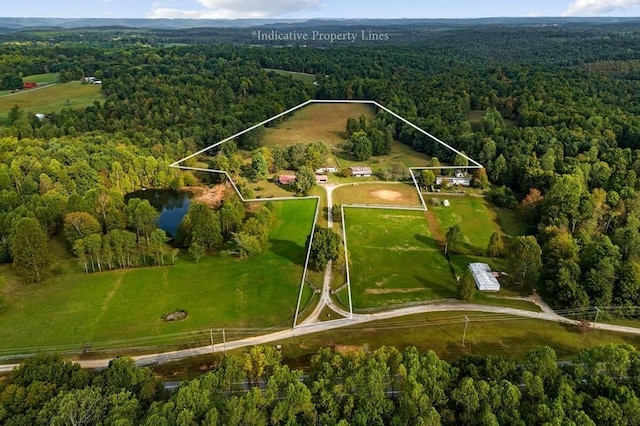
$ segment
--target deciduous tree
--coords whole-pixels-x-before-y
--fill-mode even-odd
[[[521,285],[526,284],[532,284],[537,281],[542,263],[541,262],[541,250],[535,237],[533,236],[521,236],[514,239],[511,245],[509,253],[510,264],[514,273],[518,278]]]
[[[458,297],[464,301],[468,302],[472,300],[475,293],[476,284],[471,271],[469,268],[466,268],[463,276],[459,279],[457,283],[457,287]]]
[[[316,185],[316,180],[314,171],[310,168],[306,166],[301,166],[296,173],[296,178],[294,184],[294,186],[297,192],[305,196],[309,194],[310,190]]]
[[[445,255],[452,253],[456,253],[460,251],[460,246],[464,241],[464,236],[458,224],[453,226],[448,228],[445,238],[446,238],[445,245]]]
[[[18,221],[14,227],[10,242],[10,251],[13,258],[13,265],[19,274],[29,281],[36,282],[42,281],[45,277],[45,271],[49,261],[47,242],[47,237],[45,233],[37,220],[33,218],[23,218]]]

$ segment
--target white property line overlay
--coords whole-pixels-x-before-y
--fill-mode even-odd
[[[246,129],[198,151],[171,164],[172,167],[176,167],[185,160],[192,158],[217,146],[234,139],[261,126],[279,118],[310,104],[319,103],[337,104],[342,103],[367,104],[373,105],[383,110],[416,130],[432,139],[455,153],[460,155],[478,167],[483,167],[482,165],[456,149],[429,133],[392,111],[375,101],[371,100],[323,100],[311,99],[250,127]]]
[[[297,320],[310,257],[311,246],[321,200],[319,196],[301,197],[278,197],[265,199],[259,198],[245,199],[227,171],[194,167],[181,166],[180,163],[197,156],[224,143],[234,139],[257,128],[306,106],[312,104],[335,104],[346,103],[374,105],[445,147],[466,159],[474,165],[468,166],[413,167],[408,167],[425,212],[427,208],[423,195],[412,170],[456,169],[463,168],[479,169],[484,167],[480,163],[409,121],[374,100],[323,100],[311,99],[237,133],[185,157],[171,164],[170,167],[181,169],[221,174],[225,175],[242,201],[248,202],[285,201],[293,200],[316,199],[316,208],[309,241],[309,246],[306,257],[294,319],[293,328],[297,328]],[[345,254],[350,320],[353,316],[352,298],[348,260],[347,239],[346,235],[344,209],[345,205],[341,205],[343,239]],[[418,208],[394,206],[346,205],[346,207],[380,209],[421,210]]]

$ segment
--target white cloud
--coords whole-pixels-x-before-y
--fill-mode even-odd
[[[265,18],[286,15],[290,13],[314,9],[320,6],[322,0],[272,0],[268,1],[260,0],[196,0],[205,8],[200,10],[186,10],[174,8],[158,7],[160,6],[155,4],[149,15],[150,18],[185,18],[218,19],[257,18]]]
[[[640,0],[576,0],[569,4],[569,7],[563,12],[563,16],[574,16],[595,15],[613,12],[628,9],[635,7],[640,6]]]

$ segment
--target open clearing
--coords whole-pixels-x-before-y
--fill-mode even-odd
[[[45,83],[50,84],[57,83],[59,74],[57,73],[46,73],[44,74],[38,74],[26,76],[22,78],[23,82],[34,82],[40,84]]]
[[[349,103],[337,103],[335,104],[311,104],[296,111],[290,116],[273,128],[267,128],[262,141],[263,146],[282,145],[291,145],[301,143],[323,142],[332,147],[337,147],[346,141],[346,123],[348,118],[358,118],[364,114],[370,122],[376,117],[372,105]]]
[[[47,113],[65,108],[83,108],[89,106],[95,101],[103,98],[100,85],[83,84],[79,82],[71,82],[67,83],[51,85],[40,88],[25,90],[12,94],[0,97],[0,119],[6,119],[8,113],[14,105],[17,105],[26,112],[33,113]]]
[[[305,243],[311,229],[316,200],[308,199],[299,201],[275,202],[277,222],[271,232],[269,249],[256,257],[242,261],[225,253],[202,258],[198,264],[188,257],[180,258],[175,266],[145,268],[90,274],[80,273],[80,267],[74,262],[73,272],[53,276],[44,283],[24,284],[15,279],[9,265],[0,266],[0,276],[6,277],[5,283],[0,282],[0,291],[7,297],[8,307],[0,316],[0,350],[10,350],[15,353],[28,352],[19,348],[70,345],[77,350],[85,343],[165,335],[209,328],[290,326],[294,314],[306,252]],[[189,317],[184,321],[167,323],[160,319],[162,315],[180,309],[187,310]],[[183,339],[174,344],[186,343]]]
[[[400,184],[378,183],[355,183],[345,185],[335,189],[333,193],[333,200],[334,204],[361,204],[382,205],[405,206],[421,206],[420,200],[414,185],[401,183]]]
[[[350,268],[351,287],[354,308],[358,309],[383,306],[430,299],[455,297],[455,285],[446,260],[431,235],[422,211],[411,211],[380,209],[345,208],[345,216],[348,247],[352,264]]]
[[[269,72],[274,72],[277,74],[279,74],[292,77],[294,80],[298,80],[308,84],[312,84],[316,80],[316,76],[313,74],[297,72],[282,70],[279,69],[263,68],[264,71]]]
[[[427,206],[436,216],[445,235],[448,228],[458,224],[464,236],[464,245],[463,250],[473,253],[485,253],[489,240],[493,232],[498,232],[505,234],[499,224],[496,212],[489,206],[484,198],[467,196],[453,196],[449,197],[445,194],[440,194],[436,197],[440,200],[439,206]],[[450,207],[441,206],[444,199],[448,199],[450,203]]]

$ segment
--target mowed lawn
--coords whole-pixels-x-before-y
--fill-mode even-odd
[[[487,203],[485,199],[480,197],[460,196],[455,196],[447,197],[446,194],[439,194],[440,205],[436,206],[429,205],[429,209],[434,213],[438,220],[445,235],[449,228],[455,225],[459,226],[464,236],[464,245],[462,249],[468,252],[477,253],[485,252],[490,238],[493,232],[497,232],[504,233],[498,222],[497,215]],[[448,199],[450,203],[450,207],[441,206],[444,199]]]
[[[86,342],[97,342],[165,335],[209,328],[290,326],[293,319],[306,252],[304,247],[311,228],[317,200],[275,202],[277,221],[270,234],[270,248],[254,258],[242,261],[227,254],[205,257],[197,264],[187,256],[181,257],[175,266],[133,269],[86,275],[81,272],[56,276],[41,284],[24,284],[17,282],[0,282],[0,291],[4,293],[9,303],[6,311],[0,314],[0,350],[61,345],[81,346]],[[183,308],[189,315],[185,321],[168,323],[161,320],[161,315]],[[10,267],[6,265],[0,271],[4,276]]]
[[[47,113],[65,108],[83,108],[91,105],[96,100],[101,100],[103,96],[100,91],[101,85],[83,84],[79,82],[70,82],[62,84],[55,84],[39,88],[24,90],[14,94],[5,95],[0,97],[0,120],[6,119],[8,113],[14,105],[17,105],[25,111],[32,113]]]
[[[346,123],[348,118],[358,118],[364,114],[370,122],[375,118],[375,111],[373,106],[365,104],[343,103],[330,104],[311,104],[297,110],[290,116],[273,128],[267,128],[262,141],[262,146],[291,145],[301,143],[325,142],[329,146],[337,148],[346,142]]]
[[[446,260],[433,239],[422,211],[411,211],[384,209],[345,208],[345,219],[347,242],[351,262],[350,271],[351,286],[354,308],[378,307],[428,299],[455,297],[455,284]]]

